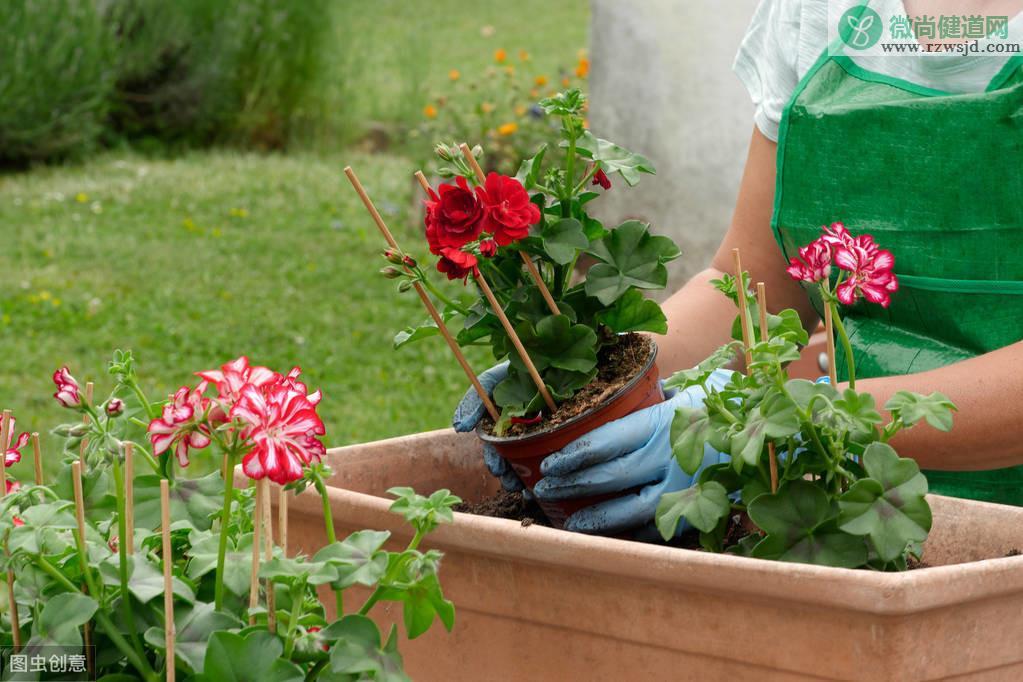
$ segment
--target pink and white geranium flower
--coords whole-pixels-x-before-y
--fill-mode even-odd
[[[259,387],[279,379],[280,375],[267,367],[259,366],[250,366],[247,356],[241,356],[235,360],[221,366],[220,370],[210,370],[198,372],[198,376],[215,385],[218,391],[218,400],[225,403],[225,407],[229,409],[239,398],[243,387],[249,385]]]
[[[820,238],[803,247],[799,248],[799,258],[794,257],[790,259],[790,265],[785,269],[793,279],[813,283],[824,281],[828,279],[831,271],[832,251],[831,245],[822,238]]]
[[[304,466],[320,459],[325,453],[325,448],[317,437],[326,433],[323,424],[315,410],[315,402],[300,389],[288,383],[284,380],[261,388],[249,384],[242,388],[241,397],[231,410],[230,417],[244,423],[243,438],[252,442],[252,448],[242,461],[243,471],[252,479],[266,478],[282,485],[302,478]],[[312,395],[319,401],[319,392]]]
[[[52,378],[57,388],[54,398],[65,408],[75,408],[80,407],[82,403],[79,384],[70,373],[68,367],[65,366],[55,371]]]
[[[21,460],[21,454],[20,450],[28,444],[30,436],[27,432],[21,433],[15,442],[14,436],[16,429],[16,418],[10,417],[6,442],[3,445],[5,466],[9,467],[17,463]]]
[[[203,396],[208,382],[202,381],[194,390],[186,386],[182,386],[164,407],[160,418],[153,420],[147,428],[154,451],[154,456],[162,455],[173,447],[176,456],[181,466],[188,466],[189,462],[188,454],[190,449],[201,449],[207,447],[211,441],[205,421],[210,407],[210,399]]]
[[[834,263],[850,274],[838,286],[835,292],[840,302],[846,305],[851,305],[861,296],[870,302],[878,304],[887,309],[890,303],[890,294],[898,290],[898,281],[893,271],[895,261],[892,253],[879,248],[870,235],[863,235],[853,238],[848,244],[835,248]]]

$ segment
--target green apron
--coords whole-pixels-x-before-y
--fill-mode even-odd
[[[778,145],[777,186],[772,228],[787,259],[820,234],[820,225],[841,220],[853,234],[871,233],[882,247],[894,252],[900,286],[888,309],[862,302],[842,311],[860,378],[926,371],[1001,348],[1023,339],[1023,58],[1011,58],[984,93],[949,94],[863,70],[846,56],[825,53],[801,82],[784,112]],[[1023,466],[991,471],[925,472],[934,493],[1023,506],[1023,470]],[[841,375],[846,363],[841,356],[836,362]],[[998,391],[997,378],[992,378],[991,391]]]

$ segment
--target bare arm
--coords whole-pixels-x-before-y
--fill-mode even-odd
[[[770,225],[774,204],[776,145],[754,128],[746,164],[731,225],[709,268],[693,277],[683,288],[666,301],[663,307],[669,323],[668,334],[658,340],[661,373],[667,374],[694,366],[731,339],[731,327],[737,313],[734,304],[710,286],[709,281],[733,270],[732,249],[738,247],[741,251],[744,269],[749,271],[754,282],[765,282],[768,294],[768,307],[772,310],[792,308],[798,311],[806,327],[812,329],[818,324],[818,318],[803,290],[783,271],[786,264],[774,239]]]

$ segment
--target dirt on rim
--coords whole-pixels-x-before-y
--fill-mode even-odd
[[[561,404],[555,412],[544,416],[541,422],[534,424],[513,423],[504,433],[504,437],[519,437],[553,429],[578,416],[599,407],[643,371],[654,347],[654,342],[649,337],[634,333],[621,336],[617,344],[603,347],[598,354],[598,374],[592,382],[580,390],[570,399]],[[481,422],[486,433],[493,434],[494,421],[487,415]]]

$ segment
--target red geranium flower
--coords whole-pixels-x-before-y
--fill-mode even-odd
[[[605,190],[610,190],[612,186],[609,178],[602,169],[598,169],[593,177],[591,185],[599,185]]]
[[[790,265],[785,269],[794,280],[814,283],[826,280],[830,275],[832,256],[832,246],[822,237],[799,249],[799,257],[790,258]]]
[[[211,440],[207,433],[204,421],[211,403],[210,399],[203,396],[207,386],[207,381],[201,381],[195,390],[183,385],[164,407],[160,418],[154,420],[149,424],[148,431],[155,456],[162,455],[172,447],[181,466],[188,466],[189,462],[188,453],[190,448],[201,449],[209,445]]]
[[[240,420],[245,426],[242,436],[254,445],[243,459],[243,471],[252,479],[267,478],[282,485],[301,478],[304,466],[321,458],[325,453],[325,448],[317,437],[326,433],[323,424],[316,412],[314,404],[300,390],[280,383],[264,386],[263,391],[252,385],[244,386],[238,401],[231,410],[231,418]]]
[[[487,258],[491,258],[496,255],[498,248],[497,242],[491,239],[486,239],[480,242],[479,247],[481,255]]]
[[[468,185],[465,177],[458,177],[455,184],[441,184],[436,193],[431,189],[430,194],[431,198],[425,202],[426,208],[426,236],[432,253],[439,255],[444,248],[459,248],[478,238],[483,228],[484,208],[479,198]]]
[[[437,264],[437,270],[445,274],[449,280],[456,280],[460,279],[464,281],[475,269],[478,263],[478,260],[475,255],[453,248],[446,248],[442,250],[441,257]]]
[[[879,304],[886,309],[890,303],[890,294],[898,289],[898,280],[892,271],[894,267],[894,257],[891,252],[880,249],[870,235],[862,235],[854,238],[847,244],[836,248],[834,258],[836,265],[850,273],[847,278],[837,288],[835,292],[840,302],[846,305],[851,305],[861,296],[870,302]]]
[[[539,207],[530,201],[529,195],[520,182],[514,178],[500,175],[496,173],[490,173],[487,177],[484,187],[479,189],[480,197],[486,209],[486,215],[483,222],[483,229],[492,234],[499,245],[504,246],[528,236],[530,226],[538,222],[541,216]]]
[[[70,373],[68,367],[65,366],[55,371],[52,378],[57,388],[54,398],[64,407],[69,408],[78,408],[81,404],[81,399],[79,385],[75,379]]]

